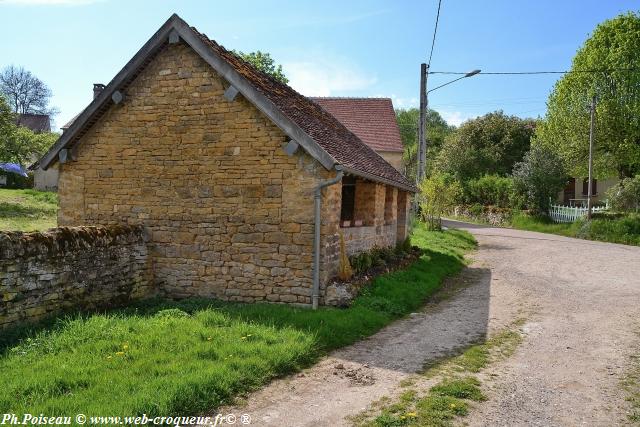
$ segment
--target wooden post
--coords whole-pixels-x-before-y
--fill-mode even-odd
[[[418,162],[416,174],[416,181],[418,185],[425,177],[426,157],[426,114],[428,105],[426,85],[427,87],[427,72],[428,66],[424,63],[421,64],[420,87],[420,99],[418,143]]]
[[[594,134],[595,120],[596,98],[595,94],[592,98],[590,109],[590,124],[589,147],[588,176],[588,187],[587,210],[587,219],[590,220],[592,216],[592,200],[593,164],[593,156]]]

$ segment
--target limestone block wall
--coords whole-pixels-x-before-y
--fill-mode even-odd
[[[151,266],[143,231],[141,227],[123,226],[60,228],[44,233],[30,233],[6,232],[0,233],[0,328],[11,326],[18,322],[35,321],[68,309],[92,309],[124,304],[132,300],[153,295]]]
[[[78,141],[77,160],[62,165],[59,183],[59,225],[110,224],[141,224],[149,231],[155,281],[163,294],[173,297],[199,296],[246,302],[265,301],[309,304],[311,295],[313,240],[313,190],[321,181],[334,176],[301,150],[290,158],[281,147],[289,139],[278,127],[239,94],[231,103],[223,95],[228,83],[188,47],[179,43],[165,47],[126,90],[124,103],[113,107]],[[336,256],[340,190],[325,189],[323,207],[323,260],[333,260]],[[328,277],[335,267],[330,263],[323,262],[322,278]]]

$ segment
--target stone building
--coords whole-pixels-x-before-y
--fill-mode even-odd
[[[323,302],[325,286],[338,267],[340,233],[345,231],[349,253],[395,243],[406,238],[410,195],[416,190],[406,178],[336,119],[316,103],[256,69],[173,15],[151,38],[72,123],[52,149],[40,160],[42,167],[59,169],[59,225],[143,225],[148,233],[154,283],[160,293],[173,297],[202,296],[241,301],[268,301],[306,304]]]

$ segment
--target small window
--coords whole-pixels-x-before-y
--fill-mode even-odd
[[[588,178],[584,178],[583,180],[583,184],[582,195],[587,197],[588,193]],[[592,179],[592,196],[598,195],[597,194],[597,181],[596,179]]]
[[[354,219],[355,201],[355,177],[344,177],[342,180],[342,191],[341,210],[341,214],[340,221],[341,225],[346,221],[353,223]]]

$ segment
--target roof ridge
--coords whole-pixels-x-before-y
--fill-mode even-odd
[[[195,51],[218,73],[284,131],[287,136],[295,140],[328,170],[338,163],[351,173],[411,191],[416,191],[415,186],[403,175],[329,112],[309,97],[302,95],[290,86],[261,71],[234,53],[189,25],[174,13],[107,85],[105,89],[81,113],[56,143],[42,158],[41,163],[45,169],[56,161],[60,151],[76,144],[88,130],[112,104],[112,95],[118,91],[125,90],[152,58],[168,45],[182,40]]]
[[[315,99],[340,99],[361,100],[388,100],[392,101],[392,97],[370,97],[364,96],[360,97],[352,96],[308,96],[308,98]]]
[[[390,179],[398,184],[411,186],[407,178],[390,164],[376,151],[358,137],[355,133],[350,130],[339,120],[332,114],[320,105],[313,101],[313,97],[308,97],[303,95],[287,84],[280,81],[274,78],[270,75],[261,71],[251,64],[241,58],[232,51],[227,49],[222,45],[211,39],[205,34],[200,32],[194,27],[190,27],[196,34],[213,47],[219,49],[220,53],[231,55],[236,59],[247,65],[253,72],[266,79],[285,90],[290,91],[292,95],[308,101],[320,111],[324,114],[324,118],[333,122],[334,126],[347,135],[336,135],[340,137],[350,136],[353,143],[359,144],[359,147],[353,147],[357,149],[360,148],[371,153],[388,167],[389,171],[399,175],[397,178],[386,178],[382,172],[362,171],[382,179]],[[392,103],[391,98],[348,98],[351,99],[369,99],[388,100]],[[284,111],[282,112],[292,120],[297,121]]]

